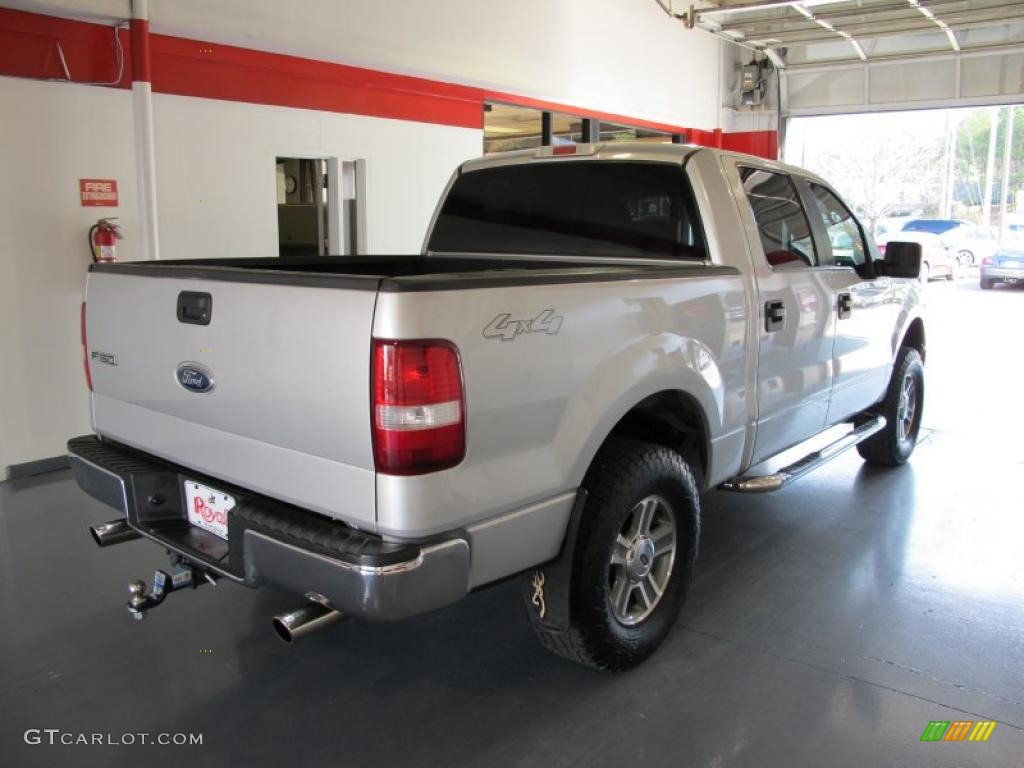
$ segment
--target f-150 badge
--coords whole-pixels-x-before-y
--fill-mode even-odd
[[[528,333],[544,333],[551,335],[559,333],[564,317],[555,314],[555,309],[545,309],[533,319],[516,320],[508,313],[497,315],[483,330],[483,337],[488,338],[498,338],[504,341],[512,341],[521,334]]]

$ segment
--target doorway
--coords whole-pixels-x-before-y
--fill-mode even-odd
[[[366,252],[364,239],[365,233],[362,189],[365,177],[365,163],[361,161],[340,161],[336,158],[310,157],[276,157],[278,255],[282,258],[304,258],[312,256],[351,255]]]

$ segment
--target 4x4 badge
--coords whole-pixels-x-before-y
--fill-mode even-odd
[[[511,341],[521,334],[526,333],[544,333],[551,335],[559,333],[564,317],[555,314],[555,309],[545,309],[533,319],[514,320],[509,313],[501,314],[494,318],[483,330],[483,337],[488,338],[499,338],[503,341]]]

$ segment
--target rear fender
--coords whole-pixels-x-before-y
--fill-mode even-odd
[[[725,408],[725,387],[720,370],[710,350],[696,338],[666,333],[644,338],[620,350],[595,371],[588,384],[567,408],[565,434],[585,435],[582,446],[576,448],[571,474],[574,484],[580,485],[594,457],[615,426],[635,406],[649,396],[665,391],[678,390],[686,393],[695,399],[704,416],[709,442],[723,431],[723,415]],[[602,415],[598,422],[594,422],[595,413]]]

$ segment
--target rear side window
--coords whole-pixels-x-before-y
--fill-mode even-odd
[[[808,219],[791,178],[786,174],[754,168],[740,168],[740,174],[757,227],[766,260],[772,267],[791,266],[814,266],[819,264]]]
[[[442,207],[427,248],[433,252],[533,254],[690,259],[706,259],[706,250],[689,183],[681,167],[664,163],[565,160],[490,168],[464,173],[454,183]]]

